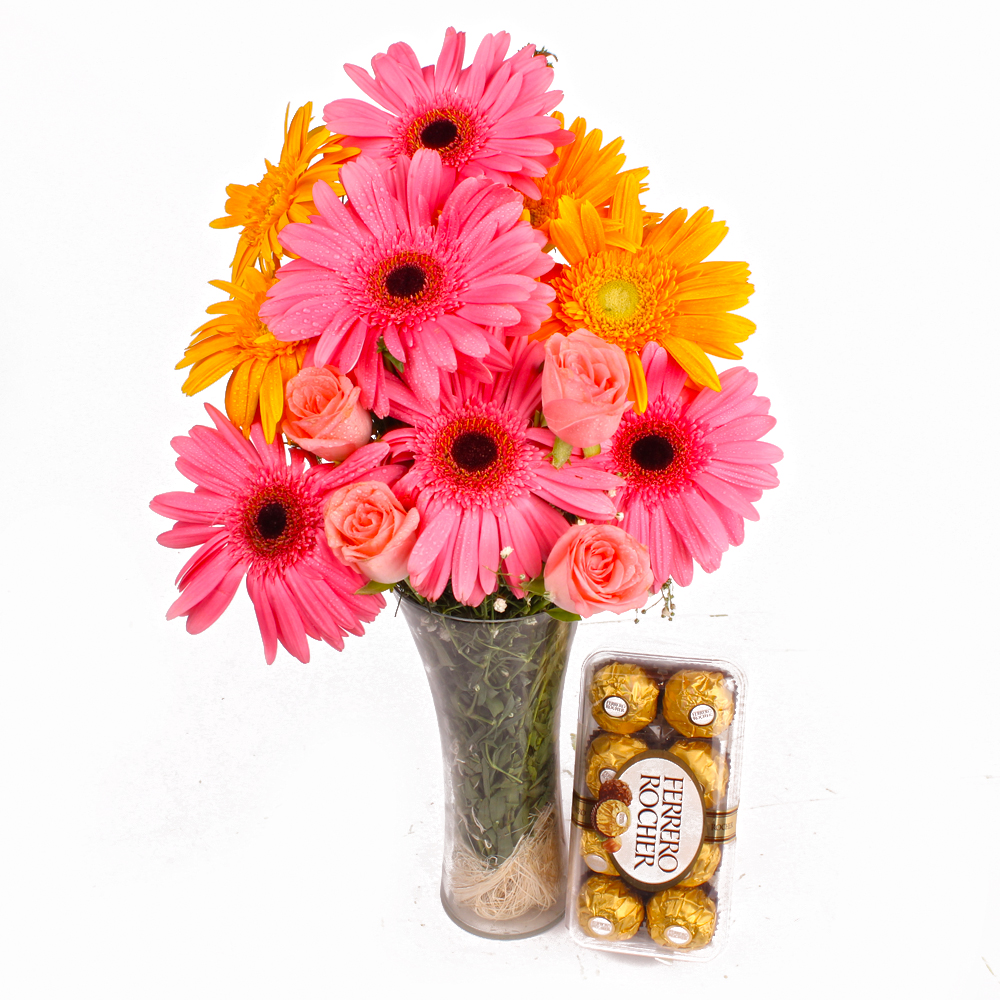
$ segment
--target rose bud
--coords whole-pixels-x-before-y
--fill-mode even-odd
[[[304,367],[285,386],[285,418],[282,424],[284,434],[302,448],[324,459],[339,462],[371,439],[372,427],[371,414],[359,404],[360,388],[333,366]]]
[[[653,581],[648,548],[622,529],[614,525],[585,523],[571,526],[558,538],[551,550],[544,569],[544,585],[554,603],[562,609],[587,617],[601,611],[620,612],[640,607],[644,604]]]
[[[545,357],[542,375],[542,410],[549,428],[561,439],[574,447],[589,448],[609,439],[617,430],[623,414],[631,404],[627,397],[630,379],[627,357],[620,347],[607,343],[587,330],[580,329],[566,336],[556,333],[545,340]]]
[[[397,583],[408,575],[407,562],[417,537],[419,514],[415,507],[407,511],[386,484],[378,481],[363,481],[338,489],[329,496],[324,506],[324,525],[327,540],[334,554],[340,561],[357,569],[371,580],[381,583]]]

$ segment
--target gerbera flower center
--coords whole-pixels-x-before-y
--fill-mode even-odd
[[[654,433],[634,440],[630,450],[630,455],[633,461],[646,471],[661,471],[667,468],[673,461],[675,453],[673,446],[668,438]]]
[[[279,537],[284,531],[287,525],[288,517],[285,507],[279,502],[271,502],[266,504],[258,511],[256,520],[258,533],[266,540],[273,540]]]
[[[280,564],[295,561],[312,548],[321,518],[316,499],[287,483],[273,482],[258,487],[239,504],[239,530],[249,550],[247,554],[250,558]]]
[[[425,125],[420,134],[421,144],[426,148],[437,150],[447,147],[458,137],[458,126],[452,121],[447,118],[440,118]]]
[[[399,151],[410,157],[421,147],[437,151],[445,164],[460,168],[479,152],[482,146],[485,129],[478,116],[450,102],[429,109],[415,116],[398,135]]]
[[[518,415],[491,402],[466,401],[458,412],[441,412],[419,431],[414,443],[414,452],[418,465],[426,469],[433,491],[466,508],[476,506],[502,509],[526,488],[531,447],[525,439],[523,422]]]
[[[640,291],[632,281],[617,279],[613,279],[600,286],[596,291],[595,298],[598,305],[609,318],[618,320],[631,318],[636,312],[640,299]]]
[[[446,290],[446,275],[442,266],[431,255],[404,249],[394,253],[374,266],[368,276],[368,292],[374,312],[373,320],[379,324],[422,321],[437,313]]]
[[[457,466],[469,472],[480,472],[486,469],[497,459],[499,452],[496,440],[488,434],[477,431],[469,431],[458,436],[454,441],[451,447],[451,456]]]
[[[704,441],[702,432],[696,423],[687,420],[674,410],[651,406],[644,414],[626,413],[614,438],[610,453],[612,469],[625,477],[629,488],[659,496],[670,495],[687,487],[692,476],[705,466],[714,448]]]
[[[426,284],[426,276],[424,270],[416,264],[404,264],[397,267],[388,274],[385,281],[385,287],[389,294],[397,298],[409,298],[421,292]]]
[[[628,352],[638,352],[650,341],[657,341],[669,334],[676,311],[676,271],[666,259],[647,247],[633,253],[612,249],[590,256],[563,270],[551,283],[558,294],[553,313],[569,329],[584,328]]]
[[[247,212],[246,228],[248,237],[257,239],[261,231],[275,224],[289,208],[295,193],[295,187],[297,164],[280,164],[276,166],[269,164],[267,172],[258,185],[250,186],[253,192],[250,197]]]

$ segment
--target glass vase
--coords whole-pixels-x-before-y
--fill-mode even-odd
[[[558,778],[558,722],[562,683],[575,626],[542,613],[529,617],[489,620],[445,616],[404,596],[401,606],[425,668],[437,712],[444,762],[445,816],[441,898],[447,914],[464,929],[487,938],[513,939],[540,933],[560,920],[564,910],[565,869]]]

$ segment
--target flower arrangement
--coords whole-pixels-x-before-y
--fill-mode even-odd
[[[340,648],[385,606],[381,592],[395,586],[425,604],[487,620],[547,612],[568,619],[641,607],[655,591],[692,582],[694,563],[712,573],[729,545],[739,545],[763,490],[775,487],[779,448],[760,440],[774,423],[752,373],[738,366],[717,374],[709,356],[736,360],[755,326],[737,312],[753,292],[746,263],[709,260],[728,230],[709,210],[648,211],[645,167],[625,170],[621,137],[609,143],[581,117],[564,127],[550,54],[529,44],[508,57],[509,34],[487,35],[466,65],[465,34],[448,28],[437,64],[422,67],[410,46],[398,42],[372,60],[372,74],[349,64],[345,70],[369,100],[338,98],[324,107],[324,125],[313,126],[311,103],[286,118],[284,148],[257,184],[229,186],[226,214],[211,226],[241,228],[229,279],[211,282],[229,297],[211,308],[177,366],[191,368],[182,389],[194,395],[228,374],[224,414],[207,404],[212,423],[173,440],[179,470],[195,484],[194,492],[163,493],[150,506],[177,523],[158,540],[171,548],[198,547],[176,579],[181,594],[168,611],[197,633],[219,619],[245,577],[270,664],[279,645],[306,662],[310,637]]]
[[[578,118],[565,128],[548,53],[529,45],[508,56],[509,34],[486,35],[466,66],[465,34],[448,29],[437,64],[422,67],[410,46],[398,42],[372,60],[372,75],[351,64],[345,70],[372,103],[352,98],[332,100],[315,128],[309,103],[287,120],[281,155],[256,185],[232,185],[218,228],[241,227],[229,280],[211,282],[230,297],[210,307],[178,366],[191,368],[182,389],[192,395],[228,375],[224,413],[207,404],[213,426],[198,426],[172,442],[194,491],[161,494],[150,506],[177,523],[158,538],[166,547],[198,547],[176,578],[181,594],[167,612],[196,634],[219,619],[245,578],[270,664],[279,646],[306,662],[311,638],[340,648],[384,607],[383,592],[396,587],[430,680],[451,765],[442,899],[453,917],[466,928],[493,936],[528,934],[549,924],[562,896],[554,725],[574,621],[601,612],[641,609],[658,590],[672,614],[671,585],[692,583],[694,563],[712,573],[729,545],[739,545],[762,491],[776,486],[777,447],[759,440],[774,425],[753,374],[739,366],[717,373],[708,356],[737,360],[754,324],[737,313],[753,292],[746,263],[708,260],[728,231],[708,208],[662,214],[645,207],[647,168],[624,169],[622,146]]]

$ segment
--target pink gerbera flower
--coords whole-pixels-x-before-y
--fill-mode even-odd
[[[281,243],[300,257],[283,266],[260,311],[276,338],[290,341],[318,337],[312,363],[351,372],[362,390],[362,405],[384,416],[388,406],[380,345],[405,365],[405,379],[424,403],[437,399],[442,373],[459,371],[486,380],[492,376],[481,360],[491,355],[510,362],[495,331],[500,328],[509,335],[533,333],[548,314],[554,291],[536,279],[551,269],[552,259],[540,251],[545,238],[519,219],[523,205],[515,191],[480,176],[455,183],[456,173],[431,152],[418,151],[413,160],[377,161],[364,157],[342,168],[340,179],[350,198],[346,207],[323,181],[314,186],[313,197],[320,214],[308,224],[290,224],[281,232]]]
[[[744,519],[757,520],[759,516],[752,503],[779,483],[772,463],[782,459],[781,449],[758,439],[776,423],[768,413],[769,399],[753,395],[758,377],[741,366],[720,373],[721,390],[685,388],[686,374],[659,345],[648,344],[641,355],[649,392],[649,404],[644,413],[626,412],[610,444],[594,462],[625,478],[616,494],[622,527],[649,548],[656,589],[669,578],[684,586],[692,581],[694,560],[708,573],[719,567],[723,551],[744,539]]]
[[[562,100],[561,91],[548,91],[554,72],[530,44],[505,60],[511,37],[505,32],[484,36],[471,65],[463,69],[466,35],[449,28],[436,66],[421,67],[411,46],[400,42],[372,58],[373,78],[359,66],[345,65],[346,72],[360,88],[386,110],[355,99],[334,100],[324,108],[324,119],[332,132],[346,133],[345,143],[373,156],[414,155],[420,148],[436,151],[445,163],[458,169],[462,176],[485,175],[536,199],[542,196],[531,178],[543,176],[557,160],[555,149],[572,142],[575,136],[547,114]]]
[[[278,641],[300,661],[309,662],[307,635],[343,650],[343,635],[364,633],[361,623],[373,620],[385,602],[377,595],[356,596],[355,591],[368,581],[360,573],[336,561],[326,542],[323,527],[323,502],[330,492],[357,479],[391,479],[401,471],[390,467],[377,468],[389,452],[388,446],[376,442],[358,449],[339,466],[325,464],[304,469],[303,452],[294,451],[289,462],[281,442],[266,443],[259,422],[253,425],[250,442],[214,406],[205,406],[217,428],[196,425],[187,436],[174,437],[171,445],[180,454],[176,467],[196,485],[195,492],[172,492],[159,495],[149,504],[154,511],[178,522],[157,538],[162,545],[178,548],[201,546],[176,577],[181,596],[168,609],[167,619],[187,615],[187,630],[195,634],[213,624],[228,606],[243,577],[255,608],[268,664],[274,661]]]
[[[438,409],[424,406],[396,379],[391,383],[392,415],[412,425],[384,435],[397,457],[413,461],[412,468],[393,487],[397,495],[413,497],[420,512],[421,531],[408,562],[411,585],[425,597],[437,600],[450,580],[453,594],[463,604],[475,606],[496,589],[498,569],[515,595],[524,596],[523,584],[537,576],[553,544],[568,527],[561,510],[590,520],[607,521],[614,515],[614,505],[607,492],[621,482],[617,477],[592,467],[586,460],[555,468],[549,459],[555,437],[550,430],[530,426],[540,402],[540,368],[544,354],[542,344],[523,340],[513,343],[514,366],[487,385],[462,376],[450,376]]]

